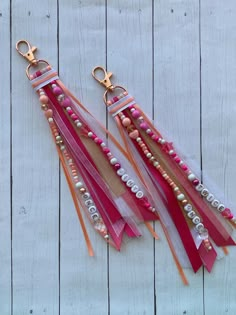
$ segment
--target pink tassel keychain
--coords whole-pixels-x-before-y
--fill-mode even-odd
[[[152,200],[144,186],[140,181],[126,158],[126,154],[117,142],[107,130],[98,123],[95,119],[61,82],[56,71],[45,60],[37,60],[34,55],[37,48],[32,46],[25,39],[16,43],[16,50],[29,62],[26,70],[26,74],[33,88],[39,96],[39,100],[49,126],[70,190],[85,238],[90,256],[94,255],[80,208],[82,208],[95,230],[108,242],[119,251],[124,233],[131,238],[140,236],[139,223],[144,222],[154,237],[158,238],[148,221],[158,220],[158,216]],[[24,54],[19,48],[26,45],[29,50]],[[35,68],[34,72],[30,73],[31,68]],[[107,144],[109,139],[109,149]]]
[[[226,246],[236,244],[231,236],[236,223],[236,218],[228,207],[201,183],[195,174],[187,165],[176,151],[172,143],[165,140],[161,134],[137,104],[134,98],[121,86],[113,86],[110,80],[112,73],[108,72],[102,67],[95,67],[92,73],[93,77],[106,88],[104,95],[104,101],[107,106],[109,112],[114,119],[117,125],[130,159],[133,165],[137,165],[146,185],[154,198],[158,195],[165,206],[158,209],[161,222],[168,230],[169,220],[167,225],[166,216],[170,218],[177,231],[187,255],[190,263],[195,273],[203,264],[210,273],[217,256],[217,254],[214,244],[219,247],[223,247],[223,251],[227,254]],[[97,75],[99,71],[104,73],[104,79],[99,79]],[[108,92],[117,92],[115,97],[108,97]],[[176,241],[172,239],[172,245]],[[178,256],[181,260],[181,252]]]

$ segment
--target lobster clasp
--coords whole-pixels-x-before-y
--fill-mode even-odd
[[[104,85],[107,90],[113,90],[114,88],[114,86],[112,84],[110,79],[112,75],[112,72],[107,72],[103,67],[99,66],[95,67],[92,71],[92,75],[95,79],[96,80],[101,84]],[[100,69],[104,74],[104,78],[103,79],[99,79],[98,75],[97,77],[96,75],[96,71],[97,73]]]
[[[37,47],[33,46],[31,46],[29,42],[25,40],[21,40],[16,43],[16,49],[20,55],[21,55],[28,61],[30,65],[37,65],[38,61],[35,57],[34,54],[34,53],[37,49]],[[20,46],[24,46],[22,45],[27,45],[28,49],[28,51],[24,52],[20,49]]]

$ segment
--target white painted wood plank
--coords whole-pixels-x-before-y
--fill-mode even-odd
[[[154,80],[154,113],[156,123],[166,134],[170,141],[172,139],[175,145],[177,142],[183,153],[188,154],[197,161],[198,165],[200,162],[200,68],[199,45],[199,1],[190,1],[186,0],[178,1],[160,1],[154,2]],[[191,269],[184,270],[191,286],[184,287],[163,235],[162,236],[162,242],[156,242],[156,301],[158,314],[194,314],[198,315],[203,314],[203,282],[201,269],[196,275]]]
[[[1,149],[0,154],[0,213],[0,293],[0,313],[3,314],[10,315],[11,311],[11,192],[10,187],[11,183],[10,162],[11,164],[10,155],[10,145],[11,141],[10,136],[10,78],[10,30],[10,1],[6,1],[0,4],[0,34],[1,50],[0,58],[1,70],[0,79],[1,77],[0,94],[1,101],[0,106],[0,124],[1,128],[0,137],[0,145]]]
[[[236,10],[236,4],[234,0],[227,1],[227,5],[221,1],[202,1],[201,6],[201,38],[202,66],[202,116],[203,178],[206,173],[215,181],[228,199],[235,205],[236,201],[235,192],[235,179],[236,175],[235,160],[236,151],[235,142],[236,133],[235,120],[236,115],[235,102],[236,80],[235,82],[236,70],[236,22],[235,18]],[[205,274],[204,281],[205,314],[209,315],[213,314],[218,315],[226,314],[233,315],[236,313],[235,291],[236,273],[236,248],[230,248],[230,255],[218,262],[211,274]]]
[[[88,230],[95,253],[95,257],[89,257],[79,222],[65,182],[64,177],[62,177],[61,194],[61,266],[60,264],[61,276],[60,280],[61,286],[61,315],[71,315],[84,314],[99,315],[108,313],[107,259],[107,246],[103,239],[95,232],[86,218],[85,219]],[[63,81],[66,85],[82,102],[87,108],[92,110],[96,117],[98,119],[105,124],[106,120],[105,111],[105,106],[100,106],[103,92],[99,87],[91,75],[92,68],[99,64],[105,64],[105,0],[89,1],[74,1],[72,5],[68,5],[68,1],[64,0],[60,2],[59,10],[60,14],[59,18],[60,76]]]
[[[107,1],[107,64],[108,70],[114,73],[113,80],[114,84],[122,85],[128,89],[130,93],[134,95],[136,99],[145,109],[150,116],[152,112],[152,28],[151,20],[152,18],[152,1],[125,1]],[[149,232],[143,228],[144,232],[143,237],[137,240],[130,240],[121,250],[121,252],[116,252],[111,248],[109,252],[109,277],[110,299],[110,315],[131,314],[154,314],[154,265],[153,242],[152,238]],[[109,120],[109,130],[115,130],[114,123]]]
[[[56,64],[57,58],[57,7],[55,1],[16,1],[12,0],[12,37],[13,53],[12,76],[12,106],[13,114],[12,121],[13,143],[13,166],[12,170],[13,176],[13,238],[12,242],[13,260],[13,315],[34,314],[50,314],[59,315],[59,277],[58,258],[59,238],[58,233],[59,211],[59,193],[58,160],[56,151],[51,137],[49,128],[40,107],[38,99],[25,75],[26,61],[16,53],[14,46],[18,39],[27,39],[39,48],[38,56]]]

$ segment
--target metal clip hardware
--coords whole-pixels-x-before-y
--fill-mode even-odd
[[[114,86],[112,84],[110,79],[112,75],[112,72],[107,72],[103,67],[99,66],[95,67],[92,71],[92,75],[96,81],[97,80],[100,84],[104,85],[107,90],[113,90],[114,88]],[[97,75],[96,77],[96,71],[97,73],[100,69],[104,74],[104,78],[103,79],[99,79]]]
[[[38,60],[35,58],[34,53],[37,49],[37,47],[33,46],[31,46],[29,42],[25,40],[21,40],[16,43],[16,49],[20,55],[21,55],[28,61],[30,65],[36,65],[38,64]],[[24,53],[24,52],[20,50],[20,46],[22,46],[23,45],[27,45],[28,47],[28,51]]]

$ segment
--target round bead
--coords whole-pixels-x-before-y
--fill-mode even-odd
[[[151,133],[151,129],[148,128],[146,131],[147,134],[150,134]]]
[[[160,142],[162,145],[165,144],[166,141],[163,139],[162,138]]]
[[[49,119],[48,117],[48,122],[51,122],[49,123],[53,122],[53,118],[51,116]]]
[[[117,162],[114,166],[114,169],[117,170],[121,168],[121,165],[118,163]]]
[[[53,88],[53,93],[58,96],[59,95],[63,93],[62,89],[60,87],[56,86],[57,87]]]
[[[152,155],[149,151],[146,155],[147,158],[151,158],[152,156]]]
[[[194,174],[192,173],[188,175],[188,180],[192,181],[196,178]]]
[[[68,97],[64,99],[61,104],[63,107],[67,107],[71,106],[71,101]]]
[[[39,98],[40,102],[43,104],[47,104],[49,100],[48,98],[49,97],[45,95],[41,95]]]
[[[117,159],[115,158],[111,158],[110,163],[111,165],[115,165],[117,163]]]
[[[174,150],[170,150],[169,153],[169,155],[172,155],[174,152]]]
[[[159,162],[155,161],[154,160],[153,165],[155,167],[159,165]]]
[[[82,126],[82,123],[80,122],[79,122],[75,125],[79,128],[83,127]]]
[[[132,113],[132,116],[136,119],[140,116],[140,112],[138,110],[134,110]]]
[[[194,179],[192,182],[194,186],[197,186],[199,184],[199,180],[198,179]]]
[[[138,142],[140,142],[142,139],[139,137],[137,137],[136,140]]]
[[[128,127],[131,123],[131,120],[127,117],[122,120],[122,124],[124,127]]]
[[[133,130],[133,131],[129,133],[129,137],[132,139],[136,139],[139,135],[139,133],[137,129]]]
[[[174,189],[174,191],[178,191],[179,189],[180,188],[176,186]]]
[[[105,147],[106,145],[103,141],[100,145],[101,147]]]
[[[140,125],[140,128],[144,130],[147,130],[148,128],[148,124],[146,122],[142,122]]]
[[[93,136],[93,132],[89,131],[91,132],[88,132],[88,137],[92,137]]]
[[[75,185],[76,188],[79,188],[83,187],[83,183],[81,182],[77,182]]]
[[[178,196],[177,194],[177,199],[180,201],[184,200],[185,197],[184,194],[179,194]]]

